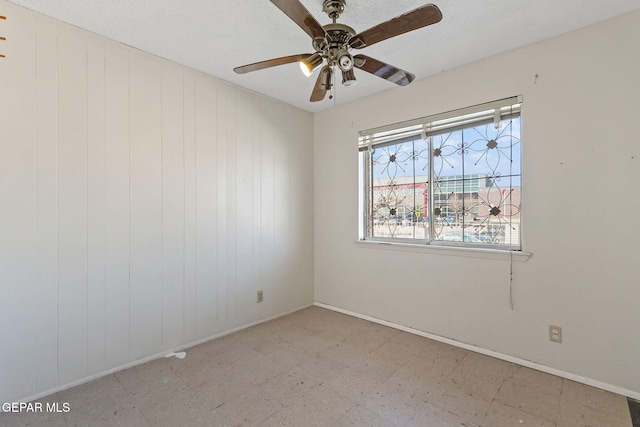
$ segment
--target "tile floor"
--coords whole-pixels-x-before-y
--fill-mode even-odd
[[[162,359],[119,372],[45,398],[43,402],[69,403],[71,410],[65,414],[0,414],[0,426],[252,426],[488,426],[564,426],[631,427],[632,423],[626,398],[574,382],[317,307],[311,307],[292,314],[189,349],[185,359]]]

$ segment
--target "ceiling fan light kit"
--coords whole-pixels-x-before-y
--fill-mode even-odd
[[[352,70],[353,66],[353,58],[347,49],[342,48],[337,54],[337,64],[339,68],[343,71],[348,71]]]
[[[342,71],[342,75],[343,77],[342,82],[343,86],[347,86],[346,87],[355,85],[357,83],[353,69],[351,69],[347,71]]]
[[[342,72],[342,85],[351,86],[356,83],[354,67],[401,86],[409,85],[415,78],[413,74],[365,55],[351,55],[349,49],[361,49],[379,42],[438,22],[443,18],[439,8],[432,4],[425,5],[359,33],[349,26],[335,22],[345,10],[346,0],[323,0],[323,10],[333,22],[322,27],[299,0],[269,0],[312,38],[313,54],[300,54],[263,61],[234,68],[235,72],[241,74],[298,61],[303,74],[309,76],[326,61],[325,66],[321,69],[310,98],[311,102],[321,101],[332,86],[333,72],[336,67]]]
[[[321,89],[325,91],[325,92],[331,90],[332,86],[333,76],[333,68],[327,65],[322,69],[319,77],[320,85]]]
[[[299,62],[301,69],[305,76],[310,77],[315,70],[322,64],[323,60],[322,56],[317,52],[307,58],[303,59]]]

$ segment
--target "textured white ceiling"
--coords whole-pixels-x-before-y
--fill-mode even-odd
[[[9,0],[15,3],[123,43],[204,72],[208,74],[312,112],[319,111],[398,86],[356,69],[358,84],[347,88],[337,85],[335,99],[315,103],[308,102],[316,77],[305,78],[294,63],[242,75],[235,74],[232,69],[237,66],[277,57],[313,51],[309,37],[268,0]],[[419,79],[481,59],[638,9],[640,4],[637,0],[443,0],[433,0],[444,14],[441,22],[379,43],[358,51],[414,73]],[[430,0],[347,0],[347,8],[338,21],[352,27],[359,32],[427,3]],[[301,0],[305,6],[322,25],[329,23],[329,19],[322,11],[322,0]]]

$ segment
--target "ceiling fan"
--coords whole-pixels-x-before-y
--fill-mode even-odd
[[[267,60],[234,68],[235,73],[241,74],[299,61],[303,73],[309,76],[324,63],[311,94],[310,102],[322,101],[333,85],[333,74],[336,67],[341,71],[343,86],[350,86],[356,83],[354,67],[401,86],[406,86],[414,80],[416,75],[363,54],[353,55],[349,53],[350,49],[361,49],[379,42],[438,22],[443,18],[439,8],[432,4],[425,5],[359,33],[349,26],[336,22],[346,5],[346,0],[323,0],[323,10],[332,19],[332,23],[321,26],[299,0],[269,0],[310,36],[315,52],[294,55]]]

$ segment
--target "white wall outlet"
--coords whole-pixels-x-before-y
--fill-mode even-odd
[[[262,303],[264,299],[263,290],[259,290],[258,292],[257,290],[257,303]]]
[[[562,343],[562,329],[560,326],[554,325],[550,325],[549,328],[549,340],[552,342],[558,343]]]

